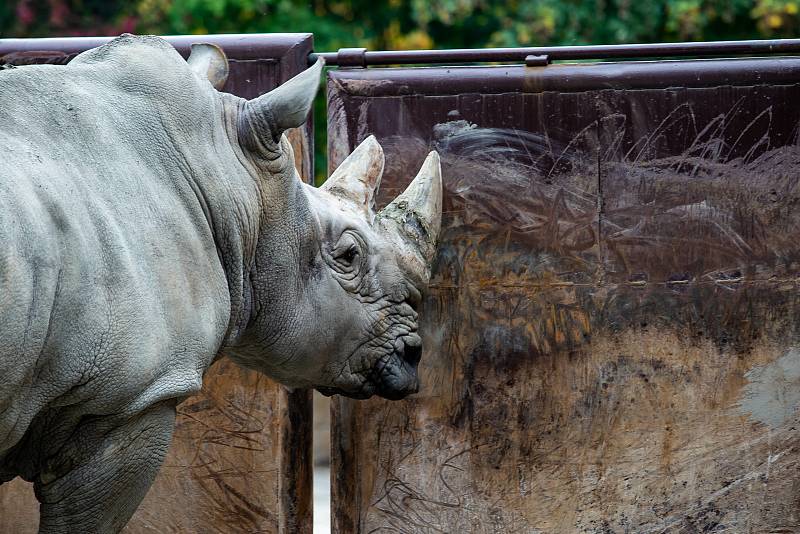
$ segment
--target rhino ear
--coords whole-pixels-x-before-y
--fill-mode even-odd
[[[255,99],[246,102],[240,118],[240,128],[244,128],[249,131],[242,132],[246,138],[262,138],[269,135],[273,142],[278,142],[282,134],[288,129],[298,127],[304,123],[311,110],[318,88],[321,74],[325,61],[320,57],[313,66],[307,69],[271,91]]]
[[[422,257],[429,264],[433,261],[436,243],[440,232],[442,203],[442,184],[440,159],[437,151],[432,151],[428,155],[419,172],[408,188],[380,212],[380,216],[394,219],[410,242],[414,244]]]
[[[375,200],[384,168],[385,162],[383,149],[372,134],[360,144],[341,164],[320,188],[338,197],[349,201],[364,213],[367,220],[371,223],[374,218],[375,210]]]
[[[202,78],[207,78],[214,88],[218,90],[222,89],[226,82],[229,74],[229,66],[227,58],[223,50],[219,47],[213,44],[205,43],[196,43],[191,45],[191,52],[187,62],[193,72]]]

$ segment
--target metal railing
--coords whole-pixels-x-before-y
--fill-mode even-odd
[[[648,44],[587,45],[569,46],[505,48],[428,50],[370,51],[364,48],[344,48],[336,52],[311,53],[308,60],[313,63],[319,57],[323,57],[328,65],[342,67],[358,67],[400,65],[446,64],[500,62],[525,63],[532,66],[562,60],[580,60],[685,57],[722,57],[756,55],[791,54],[800,53],[800,39],[776,39],[768,40],[660,43]]]

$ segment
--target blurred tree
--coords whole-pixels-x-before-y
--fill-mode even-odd
[[[34,37],[54,35],[113,35],[125,32],[163,34],[245,33],[254,32],[314,32],[317,50],[335,50],[341,47],[365,46],[372,49],[471,48],[490,46],[516,46],[763,38],[796,36],[800,26],[800,0],[385,0],[381,2],[365,0],[5,0],[0,5],[0,37]],[[325,173],[324,103],[318,105],[317,169],[320,175]]]

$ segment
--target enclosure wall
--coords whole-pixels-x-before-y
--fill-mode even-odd
[[[333,471],[334,530],[341,533],[372,532],[789,532],[800,528],[800,419],[796,410],[800,397],[800,293],[800,145],[800,59],[777,58],[549,66],[338,70],[328,78],[330,169],[334,168],[366,136],[374,133],[385,148],[387,164],[379,198],[382,206],[410,182],[429,149],[441,152],[445,194],[441,245],[420,322],[424,341],[420,393],[401,402],[334,400]]]

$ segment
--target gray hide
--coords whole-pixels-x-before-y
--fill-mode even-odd
[[[416,390],[420,349],[416,310],[427,281],[441,213],[441,184],[438,156],[433,152],[408,190],[381,213],[374,213],[373,200],[383,167],[382,149],[372,137],[366,140],[320,190],[300,183],[283,130],[304,123],[318,85],[321,62],[270,93],[249,102],[219,91],[228,68],[222,52],[207,45],[195,47],[188,64],[163,39],[127,35],[78,56],[68,66],[28,66],[0,72],[0,415],[0,483],[17,476],[33,482],[41,507],[41,533],[119,532],[138,505],[157,472],[170,441],[177,403],[200,389],[204,372],[222,350],[240,364],[263,372],[289,385],[364,398],[375,394],[398,399]]]

